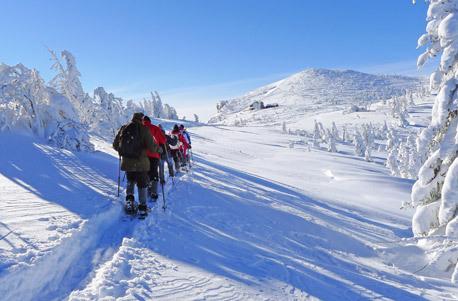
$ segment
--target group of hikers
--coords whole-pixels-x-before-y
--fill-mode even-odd
[[[168,167],[169,176],[174,177],[177,172],[191,164],[190,159],[191,141],[190,136],[183,125],[178,126],[176,123],[171,132],[167,133],[160,123],[157,126],[152,123],[150,118],[142,113],[134,113],[131,121],[127,124],[121,127],[117,134],[113,143],[113,147],[118,153],[120,157],[120,170],[125,171],[127,180],[125,209],[127,213],[132,214],[138,212],[139,215],[145,217],[148,211],[147,201],[148,197],[153,201],[156,201],[158,197],[158,189],[159,183],[164,189],[165,179],[164,171],[166,162]],[[136,184],[138,191],[138,208],[135,203],[134,190]]]

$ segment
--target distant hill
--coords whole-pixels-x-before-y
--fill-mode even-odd
[[[262,87],[237,98],[218,102],[218,114],[210,119],[209,123],[237,124],[241,120],[248,123],[257,122],[275,122],[279,121],[278,117],[296,118],[309,112],[334,110],[354,104],[363,106],[377,100],[386,99],[404,94],[406,90],[417,90],[424,86],[424,79],[412,77],[389,75],[375,75],[349,70],[307,69],[307,70],[294,74],[284,79]],[[256,101],[261,101],[266,105],[275,103],[279,105],[279,108],[257,111],[250,111],[249,106]]]

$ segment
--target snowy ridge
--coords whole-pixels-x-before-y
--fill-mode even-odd
[[[375,75],[349,70],[308,69],[282,80],[257,89],[239,98],[220,102],[218,114],[208,122],[232,125],[238,125],[242,119],[247,124],[266,124],[299,119],[308,113],[327,111],[341,110],[351,104],[366,106],[375,101],[405,94],[407,90],[416,91],[422,88],[425,83],[424,79],[403,76],[383,75]],[[266,110],[254,111],[247,111],[248,106],[256,101],[262,101],[265,105],[277,103],[279,107]]]

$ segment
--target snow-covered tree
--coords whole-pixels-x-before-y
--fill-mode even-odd
[[[392,128],[388,130],[387,137],[387,143],[386,150],[388,153],[387,158],[386,165],[389,169],[392,175],[397,176],[399,175],[398,149],[399,147],[400,139],[399,139],[397,131]]]
[[[194,114],[194,121],[198,123],[199,122],[199,118],[197,114]]]
[[[407,168],[408,172],[407,173],[409,178],[413,179],[417,179],[417,176],[422,162],[417,150],[416,138],[415,134],[412,133],[408,136],[406,144],[408,149],[409,149],[409,160]]]
[[[406,97],[407,96],[400,96],[398,97],[394,97],[391,102],[391,115],[396,118],[398,119],[398,125],[401,127],[405,127],[409,124],[407,119],[409,115],[408,112],[408,101]]]
[[[103,87],[99,87],[94,90],[94,94],[93,98],[94,102],[93,118],[90,124],[91,131],[100,135],[108,140],[112,139],[123,124],[127,122],[126,118],[123,114],[124,107],[123,106],[122,99],[116,97],[111,93],[107,93]]]
[[[336,125],[334,121],[332,123],[332,128],[331,133],[333,136],[335,140],[339,140],[339,132]]]
[[[166,117],[164,116],[162,100],[158,92],[156,91],[154,91],[154,95],[152,91],[151,94],[151,95],[153,99],[154,109],[154,117],[158,118],[162,118]]]
[[[345,142],[347,141],[347,130],[345,126],[343,126],[342,133],[342,142],[346,143]]]
[[[170,119],[178,119],[178,116],[176,110],[174,108],[167,104],[164,104],[163,110],[164,116],[163,118]]]
[[[312,146],[320,148],[321,137],[320,128],[316,120],[315,119],[314,123],[313,144],[314,145]]]
[[[335,137],[329,129],[328,128],[326,132],[327,150],[330,152],[337,152],[336,143],[336,139]]]
[[[61,52],[61,57],[65,62],[65,66],[53,50],[49,50],[53,62],[52,69],[57,70],[57,74],[50,82],[51,86],[69,99],[76,111],[80,121],[88,125],[91,121],[94,107],[91,99],[84,91],[81,83],[79,79],[81,75],[76,66],[76,61],[73,55],[69,51],[65,50]]]
[[[355,132],[353,142],[355,155],[361,157],[365,155],[365,150],[363,137],[357,127],[355,130]]]
[[[78,116],[70,100],[66,97],[55,90],[46,86],[36,70],[32,70],[28,69],[22,65],[17,65],[12,67],[5,65],[0,65],[0,84],[2,88],[0,91],[0,130],[14,130],[29,131],[48,140],[50,143],[62,148],[73,150],[92,150],[93,146],[89,141],[89,137],[87,133],[87,126],[79,122]]]
[[[427,46],[426,50],[418,59],[418,66],[422,66],[428,59],[440,55],[440,64],[437,70],[430,76],[431,89],[438,92],[432,111],[432,117],[429,126],[421,132],[418,142],[418,149],[425,148],[429,150],[427,159],[419,171],[418,178],[412,190],[412,205],[416,207],[416,212],[413,219],[412,228],[415,236],[427,236],[442,233],[454,239],[458,238],[458,134],[457,130],[458,120],[458,0],[431,0],[428,11],[426,33],[419,38],[418,47]],[[448,255],[451,263],[455,265],[455,270],[452,277],[453,282],[458,282],[458,268],[455,263],[458,253],[454,251]],[[455,251],[457,246],[453,244]]]
[[[362,136],[364,144],[364,152],[365,160],[368,161],[372,161],[372,150],[374,146],[375,139],[373,131],[372,126],[371,124],[364,124],[363,127],[363,132]]]
[[[379,138],[382,139],[385,137],[387,137],[389,131],[388,126],[386,120],[385,120],[383,125],[379,132],[380,132]]]
[[[318,126],[321,140],[324,142],[326,141],[325,136],[326,138],[326,132],[322,123],[320,122],[318,122]]]

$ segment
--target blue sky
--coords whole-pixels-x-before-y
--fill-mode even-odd
[[[0,27],[2,42],[0,49],[0,61],[9,64],[22,63],[27,66],[37,68],[45,79],[50,79],[52,75],[47,47],[58,51],[66,49],[75,54],[85,90],[90,91],[101,85],[121,97],[141,99],[148,96],[150,90],[156,90],[183,115],[190,116],[193,111],[207,118],[214,110],[216,101],[240,95],[252,89],[310,67],[325,68],[344,68],[376,73],[417,74],[415,63],[419,50],[415,50],[417,38],[424,32],[427,5],[421,0],[414,6],[410,0],[282,0],[179,0],[90,0],[49,1],[2,0]]]

